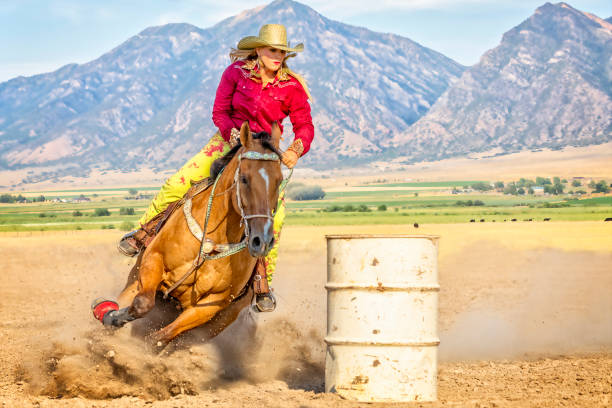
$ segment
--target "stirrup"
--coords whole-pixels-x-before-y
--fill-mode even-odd
[[[267,293],[256,294],[255,301],[253,308],[255,312],[271,312],[275,310],[277,302],[275,297],[271,291]]]
[[[133,257],[137,255],[140,251],[138,240],[134,237],[138,230],[134,231],[130,232],[123,236],[119,242],[117,248],[122,254],[126,256]]]

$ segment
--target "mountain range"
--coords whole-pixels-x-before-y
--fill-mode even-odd
[[[505,33],[499,46],[485,53],[478,64],[471,67],[445,92],[428,112],[406,131],[395,135],[392,142],[404,152],[407,160],[418,160],[429,154],[430,159],[447,157],[449,151],[454,155],[489,151],[494,154],[503,154],[528,149],[550,148],[557,149],[568,145],[579,146],[602,143],[612,140],[612,24],[593,15],[579,11],[564,3],[554,4],[547,3],[536,10],[532,16],[516,27]]]
[[[499,46],[483,55],[479,63],[467,68],[441,54],[398,35],[380,33],[330,20],[305,5],[290,0],[277,0],[265,6],[248,10],[204,30],[189,24],[172,24],[148,28],[95,60],[85,64],[69,64],[54,72],[30,77],[19,77],[0,84],[0,169],[35,168],[28,182],[68,174],[86,174],[93,169],[119,169],[127,171],[139,168],[174,169],[202,147],[215,130],[210,117],[215,90],[222,71],[229,63],[228,52],[245,35],[255,35],[262,24],[275,21],[286,25],[291,43],[305,42],[307,51],[290,60],[289,65],[307,79],[314,99],[311,103],[316,134],[311,152],[303,158],[301,165],[320,168],[352,165],[394,157],[409,161],[430,160],[482,151],[511,152],[524,149],[601,143],[612,139],[612,28],[611,22],[577,10],[564,3],[543,5],[528,19],[505,34]],[[290,122],[286,120],[286,133],[291,134]]]

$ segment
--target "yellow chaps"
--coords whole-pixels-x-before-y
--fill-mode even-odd
[[[201,151],[187,161],[175,174],[168,178],[139,221],[141,225],[143,225],[165,209],[171,203],[181,199],[191,186],[191,181],[197,181],[210,176],[210,169],[213,162],[228,153],[231,147],[217,132]],[[285,213],[284,191],[279,198],[277,209],[274,218],[273,231],[275,239],[275,244],[265,259],[265,263],[268,280],[270,283],[275,269],[278,253],[278,247],[280,239],[280,232],[284,222],[286,211]]]

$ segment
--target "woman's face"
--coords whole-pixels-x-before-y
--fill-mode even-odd
[[[282,65],[282,63],[286,55],[286,51],[271,47],[260,47],[256,49],[258,55],[264,66],[267,70],[276,72]]]

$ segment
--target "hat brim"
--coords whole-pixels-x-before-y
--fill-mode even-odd
[[[272,44],[259,38],[255,36],[249,36],[242,39],[238,42],[237,48],[241,50],[250,50],[259,47],[271,47],[275,48],[289,52],[302,52],[304,48],[303,43],[298,44],[294,47],[289,47],[284,45],[276,44]]]

